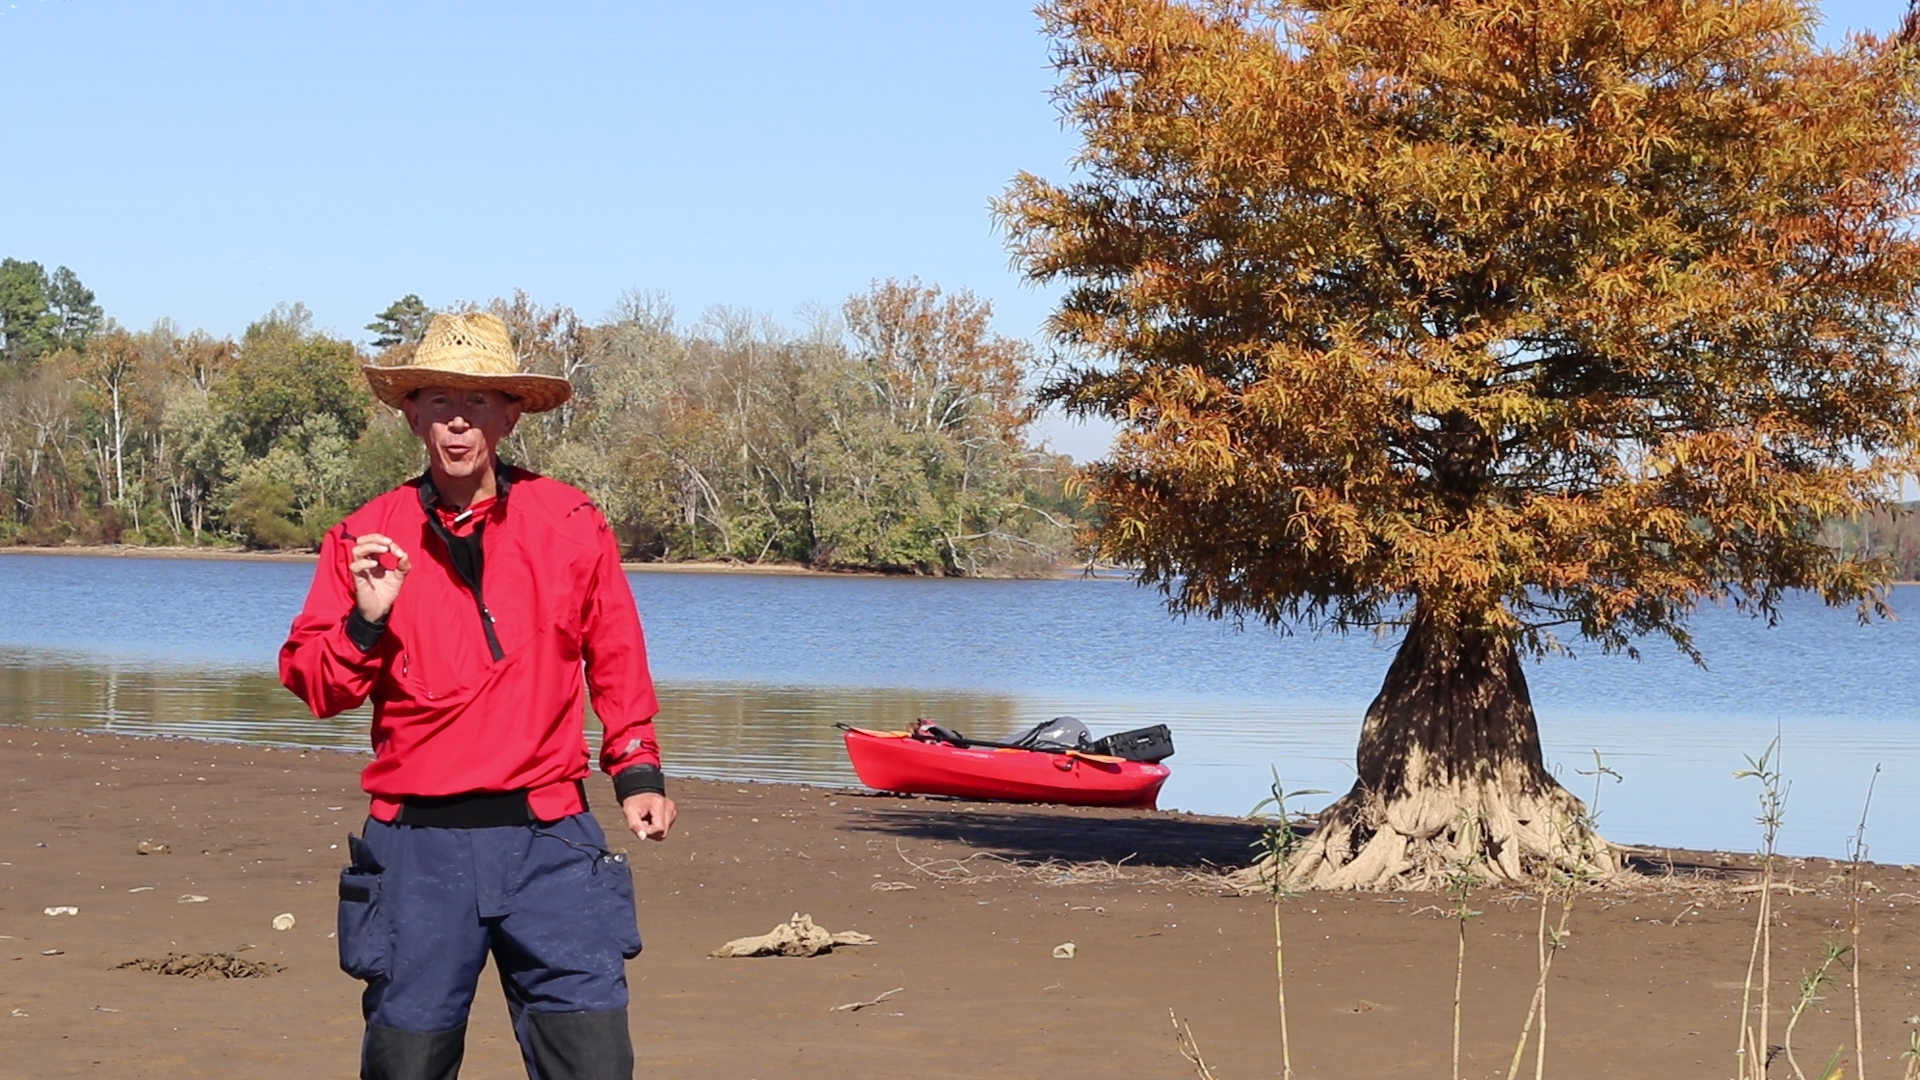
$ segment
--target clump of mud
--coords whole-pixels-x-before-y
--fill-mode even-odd
[[[116,969],[132,969],[188,978],[215,978],[224,979],[263,978],[285,970],[283,965],[243,960],[228,953],[170,953],[162,958],[139,958],[116,965]]]

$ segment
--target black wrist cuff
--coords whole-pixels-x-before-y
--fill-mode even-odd
[[[624,769],[612,777],[617,802],[623,802],[634,794],[651,793],[664,795],[666,790],[664,775],[658,765],[640,764]]]
[[[387,629],[387,620],[383,618],[377,622],[366,619],[356,607],[350,610],[345,627],[346,634],[353,643],[363,653],[370,653],[377,645]]]

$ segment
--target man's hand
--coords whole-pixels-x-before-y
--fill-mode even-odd
[[[349,569],[354,581],[355,599],[360,615],[370,622],[381,622],[390,612],[411,566],[409,556],[387,536],[371,533],[353,539]]]
[[[621,805],[628,828],[638,837],[659,841],[666,839],[677,815],[675,804],[663,794],[648,792],[640,792],[625,799]]]

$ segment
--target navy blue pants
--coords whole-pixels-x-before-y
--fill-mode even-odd
[[[458,1075],[468,1015],[486,958],[494,957],[515,1031],[532,1080],[629,1080],[633,1068],[624,962],[641,951],[630,868],[624,855],[611,852],[598,822],[584,812],[556,822],[473,829],[419,827],[368,820],[362,838],[348,837],[352,863],[341,875],[338,942],[342,969],[367,983],[362,1002],[367,1025],[360,1075],[371,1080],[450,1080]]]

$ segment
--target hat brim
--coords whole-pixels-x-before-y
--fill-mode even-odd
[[[572,385],[562,377],[533,374],[475,374],[412,366],[383,367],[366,364],[363,368],[374,395],[386,405],[398,409],[408,396],[418,390],[429,387],[495,390],[519,399],[525,412],[543,412],[558,407],[572,397]]]

